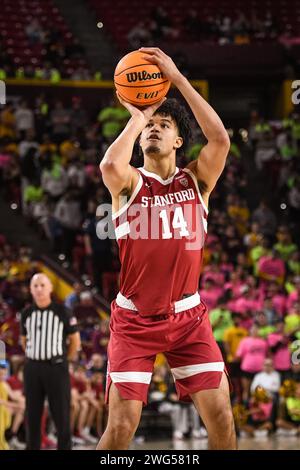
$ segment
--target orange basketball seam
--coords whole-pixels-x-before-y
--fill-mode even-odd
[[[137,64],[130,67],[128,67],[124,69],[120,72],[114,75],[116,77],[123,73],[124,72],[132,68],[135,68],[141,66],[154,66],[157,64],[144,63],[146,64],[140,63],[142,64]]]
[[[115,85],[122,86],[120,87],[137,88],[147,88],[160,85],[165,83],[169,81],[167,80],[165,80],[165,81],[157,83],[152,84],[136,85],[125,85],[115,82]]]

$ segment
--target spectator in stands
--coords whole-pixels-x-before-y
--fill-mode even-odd
[[[281,319],[286,313],[286,305],[287,299],[285,293],[284,287],[279,285],[277,282],[272,281],[267,285],[265,290],[262,288],[265,287],[261,285],[261,293],[267,301],[269,299],[271,300],[271,304],[275,311],[277,316]]]
[[[272,334],[275,330],[275,326],[273,325],[268,324],[267,318],[263,311],[259,311],[254,314],[254,316],[255,322],[258,328],[258,333],[261,338],[266,339],[271,332]]]
[[[227,298],[224,296],[218,300],[217,308],[212,309],[209,314],[209,317],[213,331],[213,334],[220,348],[224,358],[226,355],[223,342],[224,338],[225,331],[232,326],[232,318],[231,313],[227,306]]]
[[[255,374],[262,371],[265,358],[266,358],[268,350],[267,342],[263,339],[259,338],[257,325],[253,325],[250,330],[250,336],[242,339],[239,345],[238,349],[235,356],[241,360],[242,381],[243,393],[243,401],[247,403],[249,396],[250,385]]]
[[[60,251],[65,254],[68,260],[72,260],[72,248],[74,244],[76,236],[79,230],[81,224],[82,218],[81,203],[79,196],[77,192],[73,190],[67,191],[58,202],[55,208],[54,215],[55,220],[59,224],[59,228],[61,232]]]
[[[87,124],[88,123],[88,119],[87,115],[86,110],[82,108],[81,101],[80,97],[74,96],[72,99],[72,106],[70,112],[70,122],[71,132],[72,134],[76,134],[79,130],[83,130]]]
[[[258,275],[263,281],[270,282],[274,281],[280,285],[282,285],[284,281],[286,269],[285,268],[285,264],[276,249],[273,248],[270,255],[263,256],[259,259],[257,267],[258,269]]]
[[[25,443],[20,442],[17,435],[21,424],[22,424],[24,419],[25,403],[24,397],[20,391],[12,389],[6,380],[8,363],[4,360],[0,360],[0,365],[0,450],[8,450],[8,446],[5,439],[5,431],[10,428],[11,441],[10,442],[11,446],[16,449],[25,449]]]
[[[86,290],[80,293],[80,303],[74,307],[74,314],[79,321],[83,326],[84,327],[87,322],[91,319],[94,321],[99,321],[99,315],[96,308],[94,304],[93,296],[91,292],[87,290]]]
[[[224,331],[223,340],[224,349],[226,354],[226,358],[225,362],[227,363],[229,370],[230,377],[232,381],[234,389],[234,394],[238,402],[242,402],[241,376],[240,361],[236,359],[236,353],[238,349],[240,343],[242,339],[248,336],[248,330],[240,326],[241,319],[239,313],[234,313],[232,316],[233,325],[228,328]]]
[[[276,422],[277,428],[281,430],[285,430],[289,431],[288,435],[295,435],[300,434],[300,384],[299,382],[295,384],[295,391],[291,395],[286,398],[284,403],[285,407],[283,416],[279,417]]]
[[[292,291],[289,293],[287,301],[287,310],[290,310],[296,302],[300,302],[300,276],[297,275],[293,277],[293,284]]]
[[[50,121],[51,123],[53,136],[55,143],[60,143],[68,137],[70,132],[71,116],[70,112],[64,107],[62,102],[58,100],[55,104],[55,106],[50,115]]]
[[[198,40],[199,42],[199,36],[201,33],[201,25],[197,10],[192,8],[188,10],[183,22],[184,24],[185,31],[187,34],[188,38],[194,40]]]
[[[297,251],[294,251],[291,255],[287,261],[287,266],[289,273],[300,276],[300,252],[297,248]]]
[[[282,225],[278,227],[278,230],[276,234],[277,242],[274,246],[274,247],[284,261],[287,262],[292,254],[296,251],[297,251],[297,244],[293,243],[291,234],[288,227],[283,225]]]
[[[258,265],[259,259],[263,256],[267,256],[271,253],[270,244],[270,239],[265,236],[260,236],[256,246],[255,246],[250,250],[249,255],[250,263],[252,264],[253,268],[253,274],[258,277]]]
[[[65,299],[64,303],[67,308],[72,309],[80,302],[80,295],[84,288],[82,284],[78,282],[75,282],[73,285],[73,292],[70,293]]]
[[[152,34],[154,41],[159,40],[165,38],[174,38],[178,37],[179,33],[177,29],[173,26],[171,17],[170,16],[163,6],[159,5],[154,8],[151,13],[151,18],[156,26],[152,30]]]
[[[41,186],[45,193],[49,195],[53,201],[57,202],[59,198],[63,195],[67,188],[68,184],[68,179],[66,171],[60,163],[56,161],[51,153],[43,154],[43,158],[41,160],[42,169],[41,178]]]
[[[265,200],[261,200],[258,207],[254,211],[252,215],[252,222],[258,222],[260,232],[264,235],[274,235],[276,232],[276,219],[275,215],[268,205]]]
[[[25,29],[26,34],[29,40],[30,44],[34,45],[34,44],[42,42],[44,37],[44,32],[37,18],[32,18],[30,22],[27,25]]]
[[[108,225],[107,218],[103,215],[101,218],[96,216],[97,205],[95,201],[89,200],[88,203],[88,210],[87,217],[83,223],[83,227],[85,250],[89,271],[93,278],[94,285],[102,292],[103,277],[103,273],[110,270],[111,248],[111,244],[109,238],[104,236],[110,228]],[[99,237],[102,228],[103,238]]]
[[[276,397],[279,391],[281,380],[280,373],[274,370],[273,363],[272,359],[266,358],[264,362],[263,370],[255,375],[252,382],[250,387],[251,393],[254,393],[256,388],[259,386],[264,388],[268,392],[270,396]]]
[[[152,38],[146,21],[140,21],[131,29],[129,31],[127,35],[128,42],[130,46],[133,50],[139,49],[141,47],[145,47],[150,46],[152,41],[151,40]]]
[[[247,433],[251,436],[259,437],[263,437],[267,436],[272,429],[272,417],[273,401],[272,397],[268,394],[264,388],[257,386],[252,395],[250,399],[247,412],[248,418],[247,423],[240,426],[241,430]]]
[[[100,324],[95,326],[94,332],[92,336],[93,346],[93,351],[102,357],[106,358],[107,356],[107,347],[109,340],[110,331],[109,330],[109,320],[105,319],[101,319]]]
[[[25,134],[26,136],[26,131],[35,129],[34,128],[34,116],[33,111],[29,108],[27,103],[26,100],[22,100],[17,107],[15,111],[15,117],[16,129],[19,137],[24,138]]]
[[[217,307],[218,302],[223,292],[223,288],[217,285],[214,280],[213,278],[206,278],[200,291],[201,298],[203,299],[209,311]]]
[[[284,317],[285,329],[284,328],[285,333],[289,335],[292,339],[300,339],[300,301],[296,301],[288,311],[286,316]]]
[[[290,353],[289,348],[290,337],[284,333],[284,322],[282,319],[278,319],[276,323],[276,330],[268,335],[267,340],[272,356],[274,367],[276,371],[280,372],[282,380],[286,379],[287,373],[290,369],[291,357]]]
[[[85,442],[94,444],[98,441],[91,433],[91,426],[93,421],[90,417],[92,413],[93,419],[98,408],[98,403],[95,402],[90,382],[87,377],[85,365],[77,366],[73,376],[71,376],[72,389],[78,391],[74,393],[79,404],[79,410],[76,427],[75,436],[77,439],[77,443]]]

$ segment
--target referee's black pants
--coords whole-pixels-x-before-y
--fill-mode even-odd
[[[50,412],[57,430],[57,437],[58,441],[57,446],[59,450],[67,450],[71,449],[70,414],[70,380],[67,361],[55,364],[49,361],[41,361],[27,360],[24,369],[24,381],[26,404],[26,418],[27,450],[36,450],[40,449],[41,443],[41,419],[44,407],[45,397],[47,397],[49,405]]]

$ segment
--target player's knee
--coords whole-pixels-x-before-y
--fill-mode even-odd
[[[114,439],[119,442],[122,441],[126,441],[124,442],[131,440],[136,430],[137,425],[133,420],[129,419],[124,419],[120,420],[115,420],[109,424],[110,431]]]
[[[227,404],[221,403],[216,405],[213,413],[214,415],[213,419],[219,429],[225,430],[232,429],[234,424],[233,423],[233,417],[231,407]]]

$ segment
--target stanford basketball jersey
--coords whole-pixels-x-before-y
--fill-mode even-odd
[[[166,180],[155,174],[147,171],[143,168],[139,168],[139,178],[137,186],[130,198],[112,217],[119,249],[121,262],[120,285],[121,294],[132,301],[142,316],[167,314],[174,311],[174,302],[178,301],[197,292],[203,254],[203,248],[207,230],[207,209],[200,194],[196,178],[190,170],[176,168],[175,174]]]

